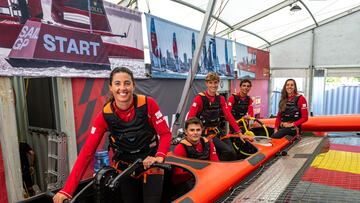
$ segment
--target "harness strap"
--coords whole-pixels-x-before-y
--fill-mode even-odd
[[[149,175],[164,175],[164,170],[160,168],[156,167],[152,167],[141,173],[136,173],[136,171],[134,171],[131,175],[132,178],[139,179],[142,175],[143,177],[144,183],[146,183],[147,177]],[[112,167],[119,173],[120,173],[130,165],[130,163],[120,160],[115,163],[114,163]]]
[[[229,134],[231,133],[228,134],[224,136],[220,137],[220,141],[221,140],[233,137],[237,138],[241,137],[237,134]]]
[[[149,175],[164,175],[164,169],[156,168],[158,167],[155,167],[151,168],[147,170],[143,173],[138,176],[137,178],[139,178],[142,174],[143,176],[143,182],[146,183],[147,181],[148,174]]]
[[[204,133],[206,136],[206,138],[210,139],[216,137],[221,131],[216,127],[209,127],[207,128],[206,128]],[[208,133],[213,132],[210,134]]]

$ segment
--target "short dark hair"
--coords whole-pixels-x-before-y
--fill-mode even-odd
[[[252,84],[250,80],[248,79],[243,79],[242,81],[241,79],[240,85],[238,86],[240,86],[244,83],[249,83],[251,88]]]
[[[188,119],[185,123],[185,130],[187,129],[190,124],[197,124],[201,126],[201,128],[203,128],[203,124],[202,124],[201,120],[196,117],[195,117]]]

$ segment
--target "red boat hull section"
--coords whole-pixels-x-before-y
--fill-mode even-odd
[[[20,24],[7,21],[4,21],[0,22],[0,33],[3,33],[3,34],[1,34],[0,47],[7,48],[12,48],[13,45],[16,39],[22,28],[22,24],[21,26]],[[4,34],[5,32],[7,34]]]
[[[103,42],[104,45],[109,57],[130,58],[133,59],[144,59],[144,51],[142,50],[127,46]]]
[[[106,31],[110,32],[111,30],[105,11],[102,0],[85,1],[81,0],[59,0],[55,1],[53,0],[51,6],[52,12],[52,16],[55,21],[63,24],[75,27],[90,29],[90,23],[93,30],[99,30]],[[88,2],[90,2],[91,13],[91,17],[89,17],[89,9]],[[70,16],[67,18],[66,16]]]
[[[302,125],[302,130],[305,131],[309,132],[316,131],[331,132],[350,131],[360,131],[360,115],[337,115],[335,116],[321,116],[309,117],[308,121]],[[275,119],[261,119],[262,122],[266,125],[274,126],[275,122]]]

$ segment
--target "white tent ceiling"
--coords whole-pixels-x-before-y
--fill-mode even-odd
[[[360,6],[360,0],[304,0],[300,1],[294,0],[236,0],[217,0],[213,15],[219,19],[219,21],[213,20],[210,25],[209,34],[213,34],[224,37],[228,37],[240,43],[254,47],[259,47],[283,38],[297,31],[310,27],[314,27],[321,24],[321,22],[332,17],[359,10]],[[145,12],[150,12],[151,14],[194,29],[200,30],[204,15],[201,11],[206,10],[208,0],[138,0],[137,5],[140,11]],[[128,5],[131,1],[134,8],[136,0],[106,0],[115,3],[120,3],[122,5]],[[290,11],[291,5],[296,4],[301,7],[301,11]]]

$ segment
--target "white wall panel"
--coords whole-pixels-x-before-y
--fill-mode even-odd
[[[316,29],[315,57],[315,66],[336,65],[359,65],[360,68],[360,53],[359,49],[360,45],[360,11],[353,14],[342,18],[341,18],[330,23],[322,26]]]
[[[359,51],[360,43],[360,13],[359,11],[349,15],[338,19],[326,24],[322,25],[315,29],[314,60],[314,66],[326,68],[326,66],[333,67],[337,66],[342,67],[353,67],[360,66],[360,49]],[[274,45],[270,47],[270,68],[308,68],[311,63],[311,51],[312,35],[311,31],[309,31]]]
[[[311,60],[311,53],[312,35],[311,30],[307,32],[302,34],[270,47],[270,68],[305,68],[309,67]]]

